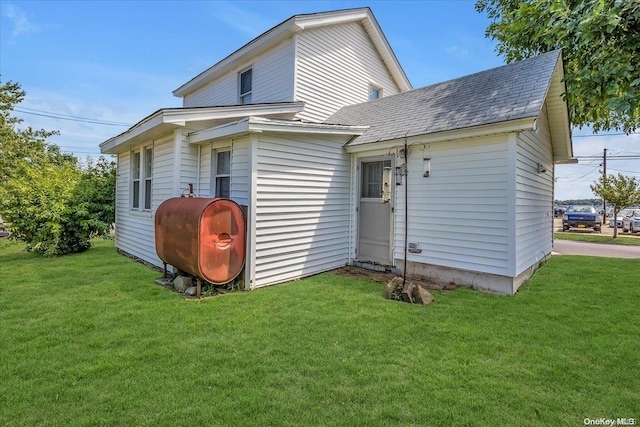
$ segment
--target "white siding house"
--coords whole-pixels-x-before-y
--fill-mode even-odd
[[[175,90],[173,94],[183,98],[183,107],[158,110],[123,133],[100,144],[102,152],[117,155],[116,242],[118,249],[157,266],[163,265],[154,250],[154,212],[165,199],[187,194],[191,185],[196,197],[229,197],[247,208],[247,240],[244,282],[249,290],[333,269],[353,262],[405,269],[410,274],[427,276],[512,295],[540,262],[552,252],[553,165],[572,157],[567,107],[561,96],[564,91],[561,53],[557,51],[506,66],[424,88],[413,90],[369,8],[294,16],[245,45]]]
[[[404,150],[407,151],[406,176],[398,176],[390,202],[393,228],[388,238],[391,249],[390,263],[404,269],[405,259],[408,273],[472,286],[478,289],[512,295],[551,252],[553,239],[553,164],[571,158],[572,150],[566,105],[555,114],[549,115],[550,106],[558,107],[563,92],[561,52],[556,51],[524,61],[367,103],[344,107],[328,119],[327,123],[368,125],[370,129],[348,143],[345,150],[363,161],[352,164],[352,183],[365,180],[357,165],[384,155],[395,165],[404,165]],[[354,218],[354,229],[361,233],[371,221],[361,210]],[[354,259],[362,258],[358,248],[364,246],[357,232],[351,246],[356,248]]]

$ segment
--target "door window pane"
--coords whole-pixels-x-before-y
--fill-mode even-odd
[[[391,167],[391,160],[386,161],[364,162],[362,164],[362,174],[361,197],[364,198],[380,198],[382,194],[383,167]]]

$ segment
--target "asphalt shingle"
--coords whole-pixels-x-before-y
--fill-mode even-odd
[[[348,145],[358,145],[400,138],[491,124],[529,117],[538,117],[561,51],[557,50],[539,56],[459,78],[372,101],[344,107],[327,119],[324,123],[331,124],[371,126],[364,134],[351,141]]]

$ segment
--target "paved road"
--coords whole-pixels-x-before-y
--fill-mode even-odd
[[[554,239],[554,245],[553,252],[558,254],[571,255],[582,255],[617,258],[631,258],[640,259],[640,246],[631,246],[615,245],[592,243]]]

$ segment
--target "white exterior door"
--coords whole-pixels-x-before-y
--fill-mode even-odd
[[[359,164],[359,181],[358,226],[358,237],[357,260],[373,262],[385,265],[391,265],[392,215],[394,196],[394,184],[391,178],[392,160],[388,157],[380,158],[362,159]],[[390,200],[383,202],[383,191],[385,189],[390,192]]]

